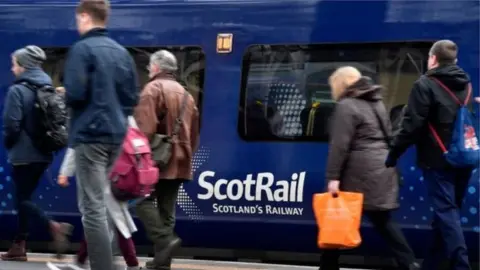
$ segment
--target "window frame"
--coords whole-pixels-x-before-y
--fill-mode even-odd
[[[360,59],[356,58],[349,61],[352,62],[360,62],[365,58],[365,62],[373,60],[376,64],[377,74],[379,66],[378,59],[367,58],[374,52],[379,52],[386,49],[397,50],[409,48],[427,52],[435,41],[429,40],[416,40],[414,41],[398,41],[376,42],[340,43],[322,43],[300,44],[253,44],[247,47],[242,57],[241,80],[239,99],[239,109],[237,113],[237,132],[242,141],[251,142],[309,142],[328,143],[328,140],[319,140],[312,136],[302,136],[283,137],[277,136],[273,139],[269,138],[249,138],[245,131],[245,127],[247,124],[247,113],[245,112],[248,102],[248,79],[252,63],[252,48],[257,48],[260,46],[268,46],[271,52],[277,52],[276,48],[287,48],[289,53],[292,53],[291,48],[303,49],[306,53],[313,51],[329,51],[340,52],[338,51],[349,52],[350,57],[361,55]],[[314,61],[310,60],[303,63],[319,63],[323,62],[327,63],[346,62],[334,57],[338,54],[330,53],[325,53],[326,57],[321,58],[317,55],[314,59],[321,59],[320,61],[316,60]],[[425,60],[422,64],[423,68],[427,66],[428,55],[425,55]],[[305,74],[305,81],[310,74]],[[363,54],[362,51],[369,52]],[[244,126],[240,127],[243,122]]]
[[[179,80],[180,83],[194,96],[200,116],[202,115],[204,96],[206,73],[206,61],[207,55],[204,49],[199,45],[188,45],[166,46],[158,45],[160,46],[126,46],[123,48],[127,49],[134,59],[138,74],[139,71],[146,71],[148,75],[147,65],[142,66],[142,60],[138,55],[145,52],[145,56],[149,58],[151,54],[159,50],[164,49],[169,51],[176,55],[180,52],[184,52],[197,51],[199,54],[199,58],[188,65],[182,72],[186,71],[190,67],[198,63],[200,64],[198,70],[191,71],[188,76]],[[56,80],[63,74],[64,65],[69,51],[69,47],[42,47],[47,56],[47,60],[42,68],[50,76],[54,82],[54,86],[59,86],[60,82]],[[187,79],[193,72],[198,72],[199,76],[199,83],[194,87],[198,87],[198,93],[192,93],[192,89],[188,87],[186,82],[182,79]],[[140,73],[139,76],[140,92],[148,82],[148,78],[145,82],[140,81]],[[181,63],[179,62],[179,70],[176,75],[179,77]],[[202,117],[200,117],[199,124],[201,129],[201,121]]]

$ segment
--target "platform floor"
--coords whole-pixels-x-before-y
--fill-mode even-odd
[[[183,259],[174,259],[172,270],[318,270],[318,267],[283,265],[236,262],[212,261]],[[29,254],[29,262],[6,262],[0,261],[0,270],[81,270],[72,265],[73,257],[69,256],[62,260],[55,259],[49,254]],[[139,258],[142,266],[149,258]],[[122,265],[119,257],[119,270],[126,269],[120,265]],[[359,269],[345,268],[344,270],[361,270]]]

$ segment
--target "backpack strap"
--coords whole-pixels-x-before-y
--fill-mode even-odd
[[[472,86],[471,83],[468,84],[467,89],[467,96],[464,102],[461,102],[455,94],[444,84],[439,80],[436,78],[429,76],[428,77],[435,82],[449,94],[458,105],[462,106],[466,106],[468,103],[470,99],[472,90]],[[447,153],[448,151],[446,147],[442,141],[440,137],[431,123],[428,123],[428,126],[437,143],[443,152],[443,153]]]
[[[22,81],[18,82],[18,84],[23,86],[31,91],[35,94],[36,94],[36,90],[38,89],[38,86],[30,83],[27,81]],[[23,119],[21,124],[25,131],[28,137],[32,140],[34,140],[33,132],[29,131],[29,129],[25,122],[25,118]],[[34,103],[35,105],[35,102]]]
[[[449,152],[448,151],[445,146],[438,134],[431,123],[428,123],[428,126],[437,143],[441,149],[443,153]]]
[[[438,79],[433,77],[428,77],[434,81],[444,89],[454,100],[458,105],[461,105],[466,106],[468,103],[470,99],[472,90],[472,86],[471,83],[468,84],[467,89],[467,96],[464,102],[461,102],[455,94],[444,84],[439,80]]]
[[[385,141],[389,149],[391,149],[393,145],[392,140],[391,134],[388,131],[386,126],[379,113],[376,109],[372,103],[368,102],[368,103],[375,115],[380,128],[384,137],[384,141]]]
[[[185,88],[183,98],[178,117],[175,120],[175,121],[171,137],[172,139],[177,136],[180,129],[180,126],[183,121],[183,117],[186,107],[187,100],[188,100],[189,93]],[[165,112],[156,113],[159,120],[163,120],[165,117],[168,111],[168,105],[166,101],[165,95],[163,90],[162,89],[161,94],[163,99],[164,105],[166,108]],[[158,131],[158,126],[157,129]]]
[[[189,95],[188,91],[184,90],[184,94],[178,117],[177,117],[175,122],[174,127],[172,134],[172,138],[176,137],[177,136],[180,129],[180,126],[183,121],[183,117],[186,107],[187,100]]]
[[[30,83],[26,81],[22,81],[18,84],[22,85],[28,89],[32,91],[36,91],[38,88],[38,86]]]

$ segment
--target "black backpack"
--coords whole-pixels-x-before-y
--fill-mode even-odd
[[[23,81],[22,84],[35,93],[35,104],[32,112],[35,118],[34,121],[33,131],[26,128],[28,134],[31,138],[34,145],[37,149],[46,154],[53,153],[64,148],[67,144],[68,134],[66,126],[68,117],[67,109],[63,95],[58,94],[53,86],[49,85],[44,85],[40,86],[31,84]]]

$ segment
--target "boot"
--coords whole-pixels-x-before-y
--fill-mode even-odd
[[[63,258],[64,254],[67,250],[69,247],[70,243],[68,237],[71,233],[73,229],[73,225],[66,223],[51,222],[51,232],[54,243],[56,253],[56,257],[59,259]]]
[[[168,265],[169,260],[172,256],[173,252],[180,247],[182,242],[180,238],[176,236],[174,236],[167,240],[163,241],[157,245],[155,245],[155,252],[154,261],[155,265],[158,265],[163,267],[164,265]]]
[[[15,240],[11,247],[7,253],[1,254],[1,259],[5,261],[27,261],[27,256],[25,246],[26,243],[25,240]]]
[[[157,265],[154,260],[147,261],[145,265],[146,269],[161,270],[171,270],[171,263],[172,259],[170,258],[168,258],[166,262],[162,265]]]
[[[88,257],[87,244],[85,239],[83,239],[80,245],[80,247],[75,260],[78,265],[85,265]]]

